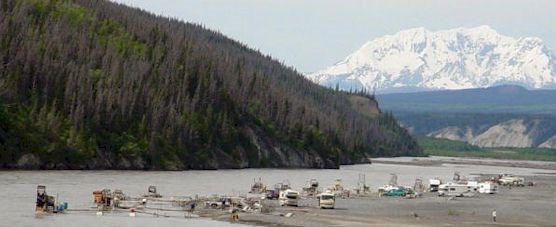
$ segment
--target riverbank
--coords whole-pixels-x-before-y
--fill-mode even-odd
[[[409,199],[394,197],[380,197],[373,195],[366,197],[355,197],[344,199],[337,199],[336,209],[317,209],[317,202],[314,198],[301,200],[300,207],[280,207],[275,200],[271,202],[273,212],[267,214],[255,213],[240,213],[241,223],[253,225],[276,226],[448,226],[549,226],[556,223],[556,217],[553,213],[553,206],[556,202],[553,191],[556,187],[556,176],[539,176],[534,178],[536,185],[531,187],[525,187],[513,188],[501,187],[498,194],[478,194],[473,197],[452,198],[446,197],[438,197],[436,193],[425,193],[421,198]],[[231,220],[228,213],[212,216],[213,220],[226,221]],[[492,221],[491,213],[495,208],[497,212],[497,222]],[[291,217],[283,216],[291,212]]]
[[[378,187],[388,183],[391,173],[398,174],[398,184],[412,186],[416,178],[426,180],[437,177],[449,181],[456,170],[463,176],[476,177],[480,174],[493,174],[510,173],[525,177],[526,181],[535,181],[537,186],[512,189],[501,189],[498,194],[448,200],[433,194],[425,194],[423,198],[409,199],[379,197],[375,194],[364,198],[337,199],[336,209],[330,210],[317,209],[317,200],[309,198],[301,200],[300,207],[279,207],[276,201],[269,201],[272,211],[268,213],[241,213],[239,224],[248,225],[281,226],[384,226],[490,225],[490,210],[496,208],[499,213],[499,224],[504,225],[526,224],[531,225],[550,225],[556,222],[554,215],[547,213],[553,210],[552,206],[556,203],[553,192],[556,187],[556,170],[482,165],[455,164],[425,165],[394,164],[380,163],[373,160],[373,164],[345,165],[337,169],[257,169],[192,171],[0,171],[0,186],[6,195],[3,199],[4,206],[0,207],[0,226],[38,226],[51,227],[77,223],[85,227],[106,226],[175,226],[179,225],[192,226],[237,226],[230,222],[230,215],[227,210],[216,210],[198,214],[201,218],[183,218],[183,214],[170,218],[141,214],[134,218],[127,217],[127,212],[97,216],[94,211],[89,211],[93,205],[92,191],[105,189],[121,189],[125,194],[133,196],[145,194],[149,185],[156,185],[159,193],[165,197],[179,196],[246,195],[254,179],[260,179],[269,186],[288,180],[293,189],[301,191],[307,184],[309,179],[318,179],[320,189],[330,187],[336,179],[341,179],[345,189],[352,189],[357,185],[358,177],[363,173],[366,177],[366,182],[374,193]],[[36,188],[38,184],[47,186],[48,193],[59,195],[60,201],[68,202],[71,210],[84,209],[88,212],[70,212],[66,214],[35,217],[33,209],[36,198]],[[413,161],[412,157],[391,158],[391,161]],[[292,217],[284,217],[288,213],[292,213]]]
[[[471,177],[480,177],[493,175],[492,169],[499,169],[515,173],[523,173],[527,182],[533,182],[534,186],[512,188],[499,186],[498,193],[494,194],[476,194],[472,197],[451,198],[447,197],[440,197],[434,192],[425,192],[420,198],[408,199],[396,197],[379,197],[376,193],[376,187],[371,188],[375,193],[363,197],[337,198],[335,209],[319,209],[317,200],[313,198],[306,198],[300,201],[300,207],[280,207],[276,201],[267,201],[271,211],[267,213],[242,213],[240,223],[251,225],[278,226],[447,226],[549,226],[556,222],[556,218],[553,214],[553,206],[556,202],[554,191],[556,187],[556,173],[550,170],[556,170],[556,162],[534,161],[522,161],[481,158],[459,158],[434,156],[426,158],[404,157],[371,159],[373,165],[378,166],[386,165],[392,167],[392,172],[396,169],[413,168],[426,176],[432,169],[443,168],[458,171],[466,168]],[[229,213],[219,213],[205,216],[215,220],[229,222]],[[497,222],[493,222],[491,214],[495,208],[498,214]],[[526,175],[524,170],[533,171]]]
[[[393,164],[400,165],[433,166],[440,166],[444,164],[469,165],[478,165],[497,166],[506,167],[529,168],[537,169],[556,170],[556,162],[544,161],[511,160],[488,158],[468,158],[456,157],[434,156],[430,157],[409,157],[387,158],[375,158],[371,159],[371,163]]]
[[[528,148],[506,147],[500,147],[484,148],[460,141],[427,137],[419,137],[417,139],[419,146],[423,148],[425,154],[431,156],[459,157],[464,158],[485,158],[505,160],[511,160],[522,161],[527,160],[556,162],[556,149],[552,148],[538,148],[532,147]]]

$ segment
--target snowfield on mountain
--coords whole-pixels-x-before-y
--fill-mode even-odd
[[[503,84],[515,84],[534,89],[545,88],[556,88],[556,59],[554,53],[545,45],[541,39],[533,37],[515,38],[501,35],[487,25],[471,28],[458,28],[434,32],[423,28],[415,28],[398,32],[394,35],[389,35],[367,42],[363,46],[340,62],[323,70],[306,75],[311,80],[319,84],[331,87],[338,87],[343,90],[360,89],[375,90],[380,93],[387,93],[399,91],[409,91],[476,88],[487,87]]]

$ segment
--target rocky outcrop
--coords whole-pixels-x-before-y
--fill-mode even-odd
[[[365,97],[355,95],[351,95],[353,96],[350,96],[349,100],[353,107],[355,109],[359,112],[364,114],[365,115],[370,117],[374,117],[378,116],[381,112],[377,102]]]
[[[556,148],[556,135],[554,135],[554,136],[547,140],[538,146],[541,148]]]
[[[464,141],[471,141],[473,138],[473,133],[471,129],[467,128],[464,130],[458,127],[452,126],[444,128],[430,133],[426,136],[437,138],[442,138],[451,140]]]
[[[238,152],[239,157],[233,158],[223,152],[221,156],[215,157],[213,164],[211,168],[217,169],[226,168],[279,168],[338,168],[340,164],[369,163],[368,157],[353,157],[349,158],[345,157],[339,160],[335,160],[327,158],[314,149],[307,149],[291,147],[284,143],[269,140],[262,129],[256,126],[253,126],[247,129],[247,134],[252,145],[252,149],[246,151]]]
[[[25,154],[20,157],[17,162],[17,167],[18,165],[20,169],[35,169],[39,167],[41,163],[41,161],[36,155],[28,153],[29,154]]]
[[[252,125],[244,129],[249,138],[249,143],[253,146],[245,146],[250,149],[240,148],[232,152],[225,152],[221,150],[216,150],[210,153],[203,162],[194,161],[187,163],[176,158],[175,160],[167,160],[162,168],[157,166],[157,163],[151,163],[142,156],[122,157],[112,157],[109,152],[105,152],[99,151],[94,158],[80,163],[62,160],[54,161],[43,155],[43,156],[30,153],[24,154],[14,163],[0,163],[0,169],[60,169],[96,170],[103,169],[134,170],[177,170],[200,169],[230,169],[253,168],[337,168],[342,164],[369,163],[370,158],[365,156],[357,157],[341,157],[338,159],[331,159],[311,148],[294,147],[286,143],[269,139],[264,130],[256,125]]]
[[[463,127],[451,126],[440,129],[427,134],[430,137],[447,139],[467,142],[480,147],[517,147],[522,148],[529,147],[556,148],[556,135],[547,135],[546,130],[543,126],[543,122],[538,120],[511,119],[507,121],[484,127],[480,130],[478,129],[474,131],[471,127]]]
[[[478,135],[470,141],[471,144],[483,147],[532,147],[533,145],[532,130],[528,130],[528,127],[525,125],[523,120],[519,120],[515,119],[495,125],[490,128],[484,132]]]

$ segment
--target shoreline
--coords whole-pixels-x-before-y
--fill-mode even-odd
[[[547,226],[554,222],[556,218],[550,215],[553,199],[548,193],[556,181],[556,177],[544,177],[538,186],[518,188],[502,188],[499,194],[490,195],[480,194],[473,197],[457,198],[439,197],[434,193],[425,193],[422,197],[414,199],[408,199],[397,197],[380,197],[372,194],[365,197],[355,197],[343,199],[337,199],[336,209],[320,209],[316,207],[316,199],[305,199],[301,201],[300,207],[279,207],[276,201],[272,201],[274,211],[270,213],[240,213],[240,221],[234,222],[230,221],[229,212],[219,213],[200,217],[220,221],[255,226],[277,226],[281,227],[300,226],[444,226],[448,225],[463,226]],[[493,222],[490,216],[491,209],[496,209],[499,213],[497,223]],[[539,191],[539,195],[533,195],[534,199],[529,198],[535,191]],[[520,207],[531,211],[523,212],[515,207]],[[292,213],[291,217],[285,217],[285,213]]]
[[[359,197],[352,192],[350,198],[336,198],[336,209],[319,209],[316,197],[302,196],[298,207],[280,207],[277,200],[262,200],[265,209],[258,207],[240,213],[240,220],[236,222],[231,221],[229,209],[211,209],[199,204],[194,213],[198,221],[183,221],[183,215],[176,215],[177,219],[166,221],[154,218],[144,219],[162,226],[171,226],[174,221],[182,223],[205,223],[216,222],[216,226],[273,226],[441,226],[449,225],[462,226],[488,226],[493,225],[490,214],[494,208],[499,212],[498,226],[512,226],[521,225],[546,226],[556,223],[556,216],[550,214],[556,201],[554,194],[556,187],[556,171],[550,170],[500,167],[516,161],[511,160],[469,159],[442,157],[398,157],[373,159],[374,165],[358,165],[344,166],[338,170],[299,169],[295,170],[271,169],[253,169],[210,171],[99,171],[34,171],[4,172],[0,177],[8,186],[7,193],[18,193],[25,190],[39,179],[49,179],[47,186],[54,192],[61,192],[64,201],[68,201],[73,209],[90,205],[90,191],[103,188],[120,189],[131,195],[140,195],[147,185],[156,185],[165,196],[186,194],[190,196],[198,195],[217,198],[221,196],[258,197],[263,194],[245,194],[256,177],[262,177],[265,182],[283,182],[285,177],[296,191],[307,184],[307,179],[318,178],[320,189],[325,190],[335,179],[342,178],[344,189],[353,189],[358,183],[358,174],[366,174],[366,185],[370,187],[370,193]],[[477,194],[471,197],[459,198],[439,197],[437,193],[426,192],[420,197],[413,199],[397,197],[378,197],[377,188],[387,182],[391,173],[399,175],[398,184],[411,187],[416,179],[422,179],[428,186],[428,180],[437,177],[450,181],[456,170],[464,176],[481,178],[506,173],[524,177],[526,182],[533,182],[532,186],[508,188],[500,186],[497,194]],[[51,223],[63,223],[75,218],[72,214],[53,217]],[[27,193],[20,198],[9,198],[8,203],[19,204],[21,198],[25,198],[32,202],[33,193]],[[92,224],[109,219],[100,219],[95,216],[79,216]],[[526,162],[530,168],[540,164],[551,165],[556,163],[546,162]],[[129,224],[126,218],[109,220],[114,223]],[[12,212],[16,214],[26,214],[28,210],[21,207]],[[33,219],[24,220],[31,225],[40,221]],[[3,216],[9,221],[16,220],[15,216]],[[441,164],[444,162],[457,162],[461,165]],[[468,163],[482,161],[483,166]],[[402,164],[384,164],[380,162],[398,162]],[[87,187],[75,188],[76,182]],[[489,162],[494,165],[488,168]]]
[[[423,166],[440,166],[444,164],[484,165],[493,166],[537,169],[556,170],[556,162],[548,161],[526,160],[503,159],[476,157],[433,156],[425,157],[409,156],[404,156],[400,157],[385,157],[369,158],[367,162],[360,162],[349,164],[343,164],[336,168],[321,168],[299,167],[290,167],[250,168],[234,168],[212,169],[194,169],[172,170],[148,169],[108,169],[104,168],[98,169],[57,169],[13,168],[0,168],[0,172],[33,171],[100,171],[104,172],[115,171],[134,172],[138,171],[145,172],[172,172],[195,171],[230,171],[252,169],[285,170],[331,170],[340,169],[341,166],[349,166],[365,164],[387,164],[400,165]]]
[[[214,220],[256,226],[278,226],[282,227],[299,226],[444,226],[448,225],[463,226],[545,226],[556,222],[556,218],[549,214],[556,199],[553,195],[553,190],[556,186],[556,175],[539,172],[536,176],[525,179],[535,181],[535,186],[530,186],[514,188],[500,186],[497,194],[476,194],[471,197],[439,197],[437,193],[425,192],[422,197],[411,199],[396,197],[379,197],[373,188],[371,194],[364,196],[354,196],[345,199],[337,198],[336,209],[325,210],[317,208],[317,201],[313,198],[306,198],[300,201],[300,207],[279,207],[276,201],[268,201],[273,204],[272,213],[241,213],[239,222],[230,222],[229,213],[204,217]],[[424,166],[441,166],[445,164],[478,165],[486,165],[517,168],[529,168],[543,170],[556,170],[556,162],[503,160],[478,158],[458,158],[436,156],[424,158],[407,157],[399,158],[387,158],[371,159],[372,163],[399,165]],[[490,214],[493,209],[497,209],[499,214],[497,222],[493,222]],[[292,217],[285,217],[285,213],[292,213]],[[529,210],[522,213],[522,209]]]
[[[556,162],[542,161],[514,160],[485,158],[469,158],[442,156],[433,156],[429,157],[410,157],[388,158],[372,158],[370,162],[374,163],[387,164],[402,165],[425,166],[440,166],[444,164],[477,165],[499,166],[503,167],[524,168],[537,169],[552,170],[556,170]]]

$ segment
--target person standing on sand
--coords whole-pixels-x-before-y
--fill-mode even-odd
[[[492,212],[493,222],[496,222],[496,218],[497,214],[496,215],[496,210],[495,208]]]

